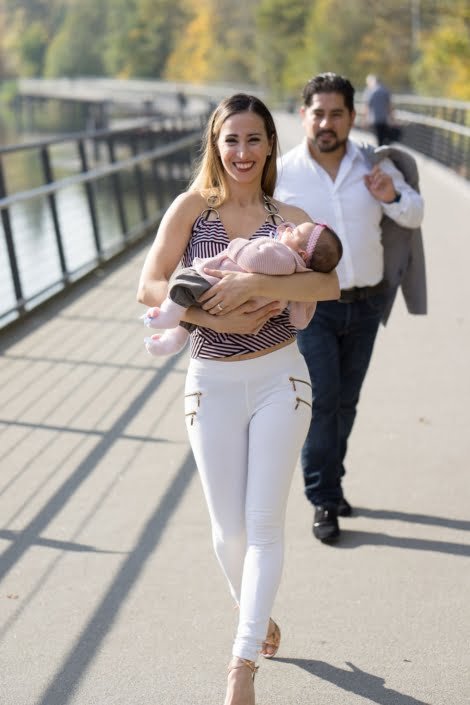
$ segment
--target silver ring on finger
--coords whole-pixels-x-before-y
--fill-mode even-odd
[[[224,307],[222,303],[218,303],[217,305],[217,309],[221,311],[222,311]]]

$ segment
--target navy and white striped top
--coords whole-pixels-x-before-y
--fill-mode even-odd
[[[257,334],[229,334],[219,333],[205,327],[197,327],[190,335],[190,351],[191,357],[209,359],[228,357],[255,352],[267,349],[295,337],[297,330],[289,323],[289,313],[286,307],[281,314],[268,320]],[[218,254],[228,246],[230,240],[220,219],[208,220],[206,211],[195,222],[192,229],[192,234],[182,259],[182,267],[191,267],[195,257],[206,258]],[[268,236],[272,237],[276,229],[274,224],[266,222],[249,239],[263,236]]]

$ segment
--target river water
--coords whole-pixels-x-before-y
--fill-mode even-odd
[[[38,302],[34,299],[50,284],[61,280],[61,267],[49,199],[43,196],[13,205],[9,209],[21,284],[24,298],[32,300],[31,306]],[[56,197],[67,267],[68,271],[79,272],[93,261],[96,251],[93,228],[85,187],[81,184],[61,189]],[[30,143],[42,138],[78,131],[85,128],[84,117],[77,114],[60,114],[57,109],[36,115],[35,124],[25,124],[25,119],[21,121],[11,108],[0,104],[0,146]],[[43,185],[44,179],[38,150],[26,150],[1,155],[7,194],[11,195]],[[121,227],[110,176],[93,183],[100,234],[104,251],[116,249],[122,241]],[[3,224],[0,220],[0,328],[17,315],[13,312],[16,301]],[[81,171],[81,164],[75,142],[68,142],[50,148],[54,180],[77,174]],[[138,224],[141,219],[135,174],[131,171],[120,176],[128,228]],[[89,154],[90,167],[108,162],[107,154]],[[156,211],[156,202],[148,198],[149,215]],[[130,147],[127,152],[118,156],[131,157]]]

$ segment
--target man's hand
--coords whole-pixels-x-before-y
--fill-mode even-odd
[[[385,203],[392,203],[397,196],[391,176],[382,171],[378,165],[376,165],[369,174],[364,177],[365,184],[372,196],[376,199]]]

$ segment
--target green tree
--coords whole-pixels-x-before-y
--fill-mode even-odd
[[[295,85],[295,77],[301,74],[305,77],[324,71],[333,71],[347,76],[359,91],[363,88],[367,73],[376,73],[393,89],[408,85],[408,69],[411,58],[411,14],[410,3],[398,2],[394,0],[382,0],[381,4],[372,0],[357,0],[353,3],[340,0],[317,0],[309,15],[301,48],[290,64],[290,76],[285,77],[288,83]]]
[[[421,92],[469,99],[470,33],[469,0],[364,0],[199,0],[0,0],[0,76],[107,75],[121,77],[166,78],[176,80],[229,82],[260,85],[273,98],[296,96],[307,79],[316,72],[331,70],[347,75],[360,91],[368,73],[378,73],[393,92],[415,90]]]
[[[99,76],[104,73],[103,58],[103,33],[105,25],[105,9],[102,2],[100,3],[95,0],[71,0],[71,5],[66,15],[61,28],[55,36],[48,49],[45,62],[44,75],[48,77],[72,76]]]
[[[134,56],[139,47],[140,37],[137,25],[137,5],[136,0],[115,0],[108,3],[107,8],[106,27],[103,54],[103,61],[105,72],[109,75],[121,78],[128,78],[133,75],[134,65]]]
[[[308,17],[308,11],[312,6],[312,0],[261,0],[257,12],[256,24],[257,28],[256,39],[256,62],[255,71],[258,82],[268,90],[275,99],[284,97],[287,89],[291,88],[290,75],[294,56],[298,56],[298,47],[304,44],[306,22]]]
[[[465,0],[457,0],[446,4],[446,12],[441,14],[437,26],[424,33],[420,47],[420,55],[411,72],[414,86],[418,93],[464,100],[470,100],[470,7]]]
[[[21,66],[23,75],[30,76],[39,76],[42,74],[47,46],[48,38],[46,28],[38,20],[28,25],[24,30],[22,34],[21,42],[18,47]]]
[[[167,80],[201,83],[216,80],[217,74],[212,57],[215,40],[215,31],[213,17],[213,11],[210,0],[201,0],[195,3],[191,9],[193,15],[187,26],[176,41],[172,52],[169,56],[165,67],[164,76]]]
[[[108,64],[117,73],[122,76],[148,78],[156,79],[162,77],[168,59],[178,38],[188,23],[188,14],[184,0],[132,0],[122,15],[110,5],[108,26],[111,32],[106,45],[106,53]],[[118,6],[123,9],[124,3],[119,0]],[[122,22],[122,31],[118,28]]]
[[[13,49],[16,39],[15,34],[12,30],[11,24],[11,18],[6,6],[6,0],[0,0],[0,81],[13,77],[17,74],[17,69],[16,58],[14,55]]]
[[[231,0],[190,0],[187,4],[190,21],[178,38],[166,65],[164,75],[167,79],[201,82],[208,81],[246,83],[252,83],[254,79],[255,51],[255,37],[254,14],[257,3],[252,0],[240,0],[236,4]]]
[[[218,21],[216,25],[216,43],[214,50],[213,62],[218,66],[218,80],[223,81],[247,84],[257,83],[256,18],[260,0],[240,0],[236,3],[230,0],[211,0],[219,9]]]
[[[63,19],[66,7],[64,0],[31,0],[27,3],[16,0],[3,0],[0,11],[3,16],[3,29],[1,42],[5,44],[5,50],[8,54],[8,63],[14,73],[24,76],[39,76],[43,75],[45,59],[48,45],[53,38]]]

